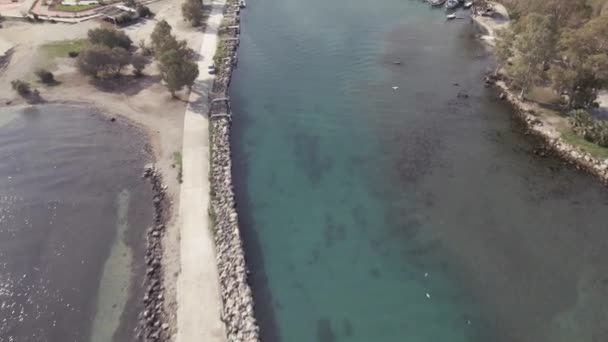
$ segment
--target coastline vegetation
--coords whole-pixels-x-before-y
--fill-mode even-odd
[[[552,90],[559,98],[558,106],[560,110],[569,114],[570,129],[561,135],[578,146],[584,145],[588,151],[593,144],[592,154],[596,156],[608,156],[608,131],[608,124],[595,119],[590,113],[599,105],[597,101],[599,92],[608,86],[608,0],[502,0],[514,20],[509,28],[497,31],[495,53],[498,63],[497,74],[502,73],[509,87],[519,92],[519,99],[524,101],[534,87],[544,87]],[[587,143],[581,145],[581,140]]]

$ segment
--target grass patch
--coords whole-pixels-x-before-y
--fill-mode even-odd
[[[57,11],[68,12],[74,13],[89,10],[100,6],[98,5],[100,4],[91,4],[65,5],[59,4],[53,7],[53,9]]]
[[[181,152],[177,151],[173,153],[173,159],[174,163],[171,166],[177,169],[177,179],[180,184],[181,184],[183,180],[182,165],[182,157]]]
[[[52,42],[42,45],[41,48],[42,50],[48,58],[68,58],[69,51],[74,51],[79,53],[90,45],[87,39],[77,39],[75,40],[67,40]]]
[[[571,129],[563,129],[565,130],[560,130],[562,138],[568,143],[580,148],[584,151],[587,152],[596,158],[603,159],[608,159],[608,149],[586,140],[582,137],[573,132]]]

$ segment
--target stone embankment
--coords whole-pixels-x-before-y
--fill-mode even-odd
[[[608,159],[601,159],[597,158],[575,146],[566,142],[561,138],[559,133],[555,133],[556,130],[547,128],[548,123],[544,122],[538,115],[538,111],[531,105],[518,99],[509,89],[504,81],[493,82],[502,92],[500,97],[510,102],[516,109],[516,113],[521,120],[525,123],[529,132],[542,139],[545,144],[544,148],[548,151],[553,153],[574,166],[578,169],[586,171],[600,178],[606,184],[608,184]],[[486,83],[490,80],[486,77]],[[538,153],[542,156],[544,152]]]
[[[151,182],[154,194],[153,198],[154,212],[154,225],[147,230],[147,239],[145,259],[147,266],[144,285],[145,289],[144,299],[143,297],[144,308],[139,317],[139,323],[137,329],[137,336],[138,340],[148,342],[161,342],[170,340],[170,328],[165,311],[164,300],[164,292],[162,266],[161,260],[163,252],[161,243],[165,230],[166,211],[168,210],[165,199],[166,186],[162,182],[162,177],[159,171],[156,170],[153,164],[149,164],[145,167],[142,178],[147,178]]]
[[[247,280],[248,274],[243,245],[240,234],[232,181],[232,169],[230,139],[231,116],[229,100],[225,94],[230,82],[232,70],[236,65],[240,17],[240,7],[233,3],[226,6],[225,19],[221,29],[223,38],[218,48],[218,52],[222,58],[218,63],[218,72],[213,88],[212,99],[222,99],[211,103],[210,107],[211,189],[211,205],[210,212],[215,238],[220,287],[223,306],[222,311],[222,319],[226,327],[227,341],[259,342],[259,331],[254,314],[254,304],[251,290]]]

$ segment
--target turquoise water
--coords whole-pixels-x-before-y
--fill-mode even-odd
[[[468,20],[445,21],[444,12],[431,10],[423,2],[402,0],[364,1],[334,1],[258,0],[249,4],[243,22],[239,64],[231,89],[235,115],[233,136],[237,198],[263,341],[307,341],[549,341],[566,340],[589,341],[607,331],[608,302],[602,294],[608,287],[601,279],[607,268],[602,258],[608,256],[608,234],[601,228],[608,217],[608,195],[592,178],[577,173],[553,159],[538,160],[533,156],[534,144],[510,118],[510,109],[480,83],[485,71],[493,68],[487,52],[473,37],[475,30]]]

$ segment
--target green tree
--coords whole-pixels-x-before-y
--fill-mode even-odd
[[[555,90],[568,97],[568,108],[589,108],[595,100],[600,89],[608,85],[608,16],[600,16],[589,21],[580,28],[566,30],[559,40],[558,48],[559,56],[558,60],[552,68],[550,74]]]
[[[166,43],[173,38],[174,39],[171,33],[172,29],[170,25],[163,19],[156,24],[154,29],[151,35],[151,39],[152,47],[158,57],[164,52],[165,46],[169,45]]]
[[[107,76],[112,75],[116,76],[120,74],[122,68],[130,63],[130,53],[124,49],[119,47],[111,48],[101,45],[94,45],[81,52],[77,60],[77,67],[81,73],[94,77]]]
[[[197,64],[185,58],[185,55],[180,50],[172,49],[164,52],[160,59],[160,66],[161,76],[172,96],[175,97],[175,93],[183,88],[184,86],[191,87],[199,73]]]
[[[199,26],[202,24],[203,14],[203,2],[200,0],[186,0],[182,5],[182,14],[185,21],[189,21],[193,27]]]
[[[512,65],[507,69],[509,76],[511,76],[516,86],[521,88],[520,97],[522,100],[530,87],[541,79],[544,73],[545,67],[553,58],[555,49],[557,33],[551,19],[535,13],[531,13],[516,25],[516,37],[514,41],[514,56]]]
[[[122,31],[114,28],[102,27],[100,28],[92,29],[88,31],[88,37],[91,44],[97,44],[104,45],[110,48],[119,47],[126,49],[130,49],[132,45],[132,40]]]

